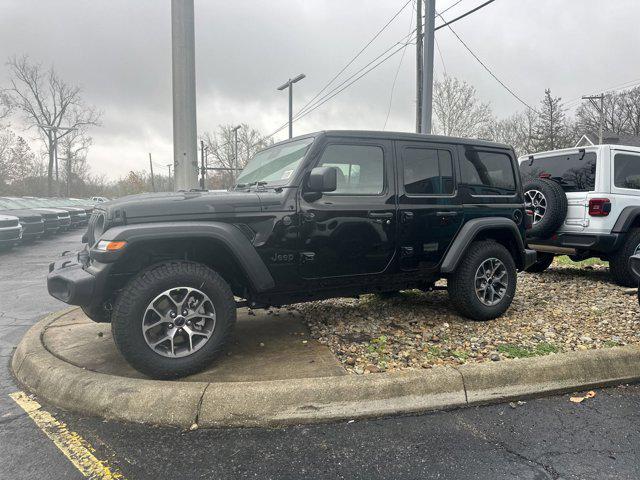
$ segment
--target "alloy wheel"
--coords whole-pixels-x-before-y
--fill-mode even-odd
[[[547,200],[544,194],[537,190],[531,189],[533,190],[527,190],[524,194],[525,205],[526,209],[533,212],[533,224],[537,224],[543,219],[545,214],[547,210]]]
[[[475,289],[477,297],[485,306],[494,306],[501,302],[506,293],[508,285],[508,275],[507,270],[502,261],[496,258],[489,258],[481,263],[476,272],[475,277]]]
[[[216,313],[213,303],[207,295],[198,289],[187,287],[175,287],[161,293],[150,302],[145,311],[142,321],[142,330],[145,342],[155,352],[165,357],[176,358],[189,356],[204,346],[208,341],[215,330],[216,322]]]

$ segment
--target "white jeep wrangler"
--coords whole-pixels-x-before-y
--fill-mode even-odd
[[[538,260],[527,271],[542,272],[550,265],[555,255],[568,255],[574,262],[594,257],[609,261],[611,275],[616,283],[625,286],[637,286],[639,278],[629,267],[629,257],[640,252],[640,148],[620,145],[598,145],[545,152],[519,157],[519,163],[525,194],[526,211],[533,217],[533,224],[527,235],[528,246],[538,252]]]

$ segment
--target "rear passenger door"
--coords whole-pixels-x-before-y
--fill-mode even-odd
[[[457,193],[455,161],[456,149],[450,145],[403,141],[397,143],[398,173],[398,182],[399,260],[401,269],[405,271],[416,270],[436,270],[462,223],[462,214],[461,203]]]

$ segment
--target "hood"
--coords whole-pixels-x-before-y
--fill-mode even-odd
[[[42,219],[43,215],[48,215],[53,216],[54,214],[47,212],[42,212],[36,209],[11,209],[9,210],[3,210],[0,212],[4,215],[10,215],[18,217],[21,220],[31,220],[36,221]],[[57,215],[54,216],[57,218]]]
[[[135,219],[146,219],[153,220],[161,218],[174,217],[185,219],[191,216],[205,217],[209,215],[250,212],[261,212],[261,199],[255,192],[218,191],[211,192],[175,192],[149,193],[129,196],[96,205],[96,209],[105,210],[108,218],[120,217],[122,214],[127,221]]]

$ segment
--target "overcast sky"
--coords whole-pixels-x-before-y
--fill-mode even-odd
[[[162,165],[172,162],[170,0],[0,0],[0,60],[15,54],[26,54],[36,61],[53,65],[63,78],[82,87],[85,100],[104,111],[103,126],[93,130],[94,144],[88,155],[92,171],[115,178],[132,169],[148,169],[148,151]],[[312,97],[400,8],[407,0],[195,0],[198,131],[214,130],[218,124],[247,123],[269,134],[287,120],[287,95],[275,88],[299,72],[308,76],[295,86],[294,109]],[[640,0],[499,0],[455,24],[454,29],[478,56],[507,84],[528,103],[536,107],[546,87],[566,101],[624,84],[640,83],[640,27]],[[401,56],[397,55],[339,95],[294,125],[294,135],[326,128],[383,129],[393,81]],[[476,86],[481,99],[490,103],[496,115],[504,117],[523,108],[466,51],[446,27],[436,34],[442,57],[436,52],[435,74],[441,77],[445,71]],[[414,130],[415,46],[407,47],[396,85],[387,130]],[[409,33],[412,11],[409,6],[348,71],[354,71]],[[444,15],[448,20],[478,5],[484,0],[464,0]],[[457,0],[438,0],[436,8],[442,12]],[[7,72],[4,62],[0,67],[0,85],[6,84]],[[286,128],[274,138],[284,139]]]

